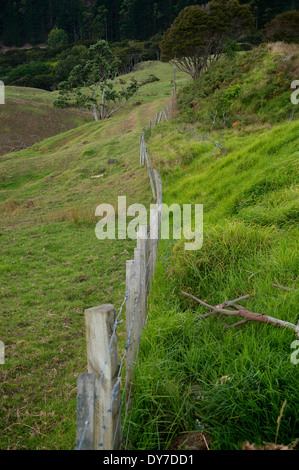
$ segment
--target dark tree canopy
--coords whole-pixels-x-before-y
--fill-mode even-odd
[[[272,41],[270,42],[281,41],[299,43],[299,11],[292,11],[284,13],[278,15],[270,22],[265,25],[262,36],[265,41]]]
[[[32,44],[45,43],[51,30],[55,27],[65,30],[71,43],[79,40],[89,40],[96,41],[100,39],[111,41],[118,41],[125,39],[146,40],[168,29],[181,10],[188,6],[206,4],[208,0],[57,0],[0,0],[0,40],[7,46],[21,46],[28,42]],[[270,22],[277,14],[298,8],[299,0],[240,0],[241,4],[250,3],[255,19],[256,28],[262,29],[266,22]]]
[[[182,70],[191,75],[195,81],[207,67],[219,59],[219,58],[226,50],[231,41],[240,39],[250,33],[253,28],[253,17],[248,4],[240,5],[239,0],[213,0],[204,6],[190,6],[182,10],[170,28],[165,32],[160,46],[162,55],[161,57],[162,61],[173,61]]]

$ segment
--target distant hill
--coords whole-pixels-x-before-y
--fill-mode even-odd
[[[52,107],[52,103],[55,97],[55,93],[30,88],[12,87],[6,87],[6,104],[0,107],[1,130],[0,145],[0,155],[23,149],[29,147],[35,143],[57,134],[61,133],[74,128],[89,121],[91,116],[86,112],[75,110],[63,110]]]

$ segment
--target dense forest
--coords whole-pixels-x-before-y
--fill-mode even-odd
[[[55,26],[66,31],[70,42],[98,39],[105,39],[109,41],[118,41],[125,39],[146,40],[166,30],[181,10],[186,6],[196,4],[206,4],[208,0],[145,0],[13,0],[1,0],[0,7],[0,40],[4,45],[21,47],[24,43],[37,44],[45,42],[51,29]],[[299,0],[241,0],[241,3],[250,3],[254,14],[257,28],[260,29],[279,13],[298,8]]]

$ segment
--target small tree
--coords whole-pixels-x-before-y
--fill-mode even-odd
[[[68,36],[66,32],[62,29],[56,27],[54,28],[53,28],[49,34],[46,44],[48,47],[53,48],[57,47],[61,45],[67,45],[68,43]]]
[[[243,36],[248,35],[253,29],[254,21],[248,4],[240,5],[239,0],[212,0],[205,6],[192,6],[184,8],[180,13],[168,31],[166,31],[160,44],[161,54],[161,60],[165,62],[172,61],[177,65],[179,69],[190,74],[193,80],[196,80],[207,68],[218,60],[223,53],[225,53],[231,42],[238,40]]]
[[[241,86],[238,84],[232,85],[224,90],[220,89],[215,91],[212,101],[211,116],[213,120],[214,125],[218,119],[222,119],[225,127],[226,121],[227,113],[230,109],[235,99],[240,95],[241,91]]]
[[[86,60],[84,64],[75,66],[67,80],[59,84],[59,97],[54,101],[54,106],[62,108],[71,107],[85,108],[91,110],[96,121],[100,119],[108,118],[114,113],[125,105],[128,100],[135,94],[139,87],[136,80],[132,78],[128,85],[125,80],[119,79],[118,87],[115,86],[115,81],[118,74],[118,66],[119,62],[114,56],[109,45],[106,41],[102,40],[89,47]]]
[[[299,11],[289,11],[278,15],[270,22],[266,24],[262,34],[263,40],[267,42],[284,41],[289,43],[293,42],[295,43],[299,43]]]

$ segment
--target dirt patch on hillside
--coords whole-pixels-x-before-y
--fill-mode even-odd
[[[0,106],[1,131],[0,144],[0,155],[2,155],[27,148],[45,139],[72,129],[91,120],[88,113],[83,112],[81,113],[75,110],[63,110],[42,104],[32,103],[25,100],[15,99],[8,98],[5,105]]]
[[[183,434],[177,437],[174,441],[169,448],[169,450],[209,450],[210,446],[210,442],[211,440],[209,436],[205,433],[201,431],[193,432]]]

